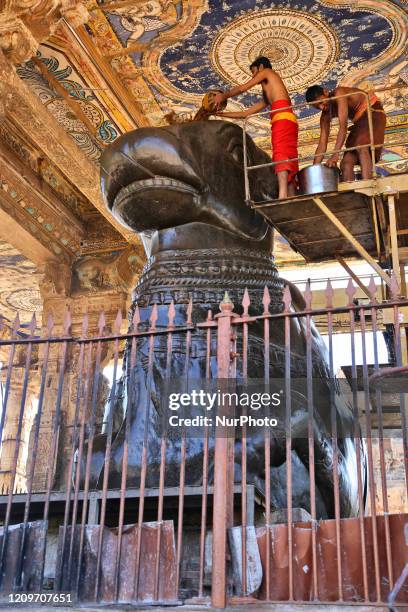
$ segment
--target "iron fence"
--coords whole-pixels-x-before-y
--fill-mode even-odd
[[[313,293],[308,285],[302,298],[285,287],[281,312],[271,312],[269,291],[265,288],[262,312],[256,312],[246,292],[235,308],[226,295],[216,315],[209,310],[207,320],[195,320],[193,304],[154,306],[145,317],[136,307],[127,333],[121,333],[121,313],[108,331],[103,313],[91,334],[86,315],[79,336],[72,335],[70,313],[65,318],[63,334],[54,334],[52,319],[37,336],[35,320],[22,335],[18,317],[10,328],[3,326],[0,344],[2,387],[0,477],[0,559],[1,595],[12,602],[16,596],[69,596],[72,601],[152,603],[210,602],[219,607],[256,600],[298,602],[386,602],[407,560],[402,534],[407,518],[408,447],[404,375],[408,361],[405,326],[408,300],[401,300],[394,280],[394,292],[386,302],[377,302],[374,281],[366,288],[372,298],[363,304],[354,302],[356,289],[350,281],[343,306],[334,306],[332,285],[327,284],[325,308],[313,309]],[[282,393],[280,434],[266,425],[253,431],[245,419],[229,429],[206,425],[193,435],[185,424],[174,433],[157,425],[167,383],[186,391],[197,366],[204,386],[229,390],[232,383],[260,392],[280,385]],[[334,349],[335,317],[341,313],[348,321],[346,338],[351,364],[344,364],[341,390],[335,370],[347,348]],[[314,316],[325,322],[327,357],[316,388],[316,354],[326,352],[313,324]],[[349,429],[344,429],[338,411],[340,395],[350,411]],[[353,509],[347,508],[347,481],[355,489]],[[295,361],[305,365],[300,385]],[[407,601],[408,594],[402,585],[397,601]],[[248,417],[249,408],[239,411],[234,404],[235,415]],[[160,386],[157,382],[158,363],[164,373]],[[298,488],[307,489],[300,507]],[[183,325],[177,317],[176,307],[184,311]],[[298,415],[302,413],[303,433],[298,432]],[[389,460],[391,445],[400,450]],[[347,454],[355,459],[346,465]],[[368,348],[374,356],[369,364]]]

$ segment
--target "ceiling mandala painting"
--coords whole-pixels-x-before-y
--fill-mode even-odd
[[[141,104],[150,123],[161,124],[165,114],[171,111],[181,114],[194,111],[198,107],[205,92],[214,87],[224,89],[245,81],[250,76],[249,65],[259,54],[268,56],[285,81],[295,104],[304,104],[304,93],[309,84],[322,83],[331,89],[340,83],[368,88],[386,89],[408,80],[407,35],[407,7],[405,1],[361,0],[351,2],[344,0],[287,0],[283,2],[260,0],[196,0],[189,2],[178,0],[158,0],[135,2],[107,0],[103,2],[88,1],[91,17],[87,25],[88,32],[115,72]],[[380,93],[394,124],[405,129],[407,122],[408,94],[390,90]],[[304,155],[308,154],[308,140],[312,149],[316,135],[316,112],[306,107],[296,109],[305,133],[303,141]],[[262,147],[269,148],[268,120],[256,117],[250,121],[251,134]],[[237,110],[249,105],[257,99],[259,92],[255,91],[229,102],[230,109]]]
[[[42,309],[42,302],[39,288],[40,276],[35,265],[26,258],[18,251],[13,247],[0,239],[0,305],[1,315],[11,322],[18,311],[22,323],[29,323],[33,314],[39,315]]]
[[[137,42],[145,42],[150,41],[156,37],[161,32],[165,32],[171,30],[180,20],[182,13],[182,4],[181,0],[152,0],[152,1],[136,3],[132,6],[128,4],[121,7],[119,3],[107,13],[108,19],[121,41],[127,46]]]
[[[393,39],[393,30],[391,22],[381,15],[360,11],[353,11],[349,8],[335,9],[323,6],[318,1],[294,2],[285,9],[283,4],[252,0],[238,3],[231,0],[211,3],[212,8],[204,14],[199,26],[184,43],[166,51],[160,59],[160,69],[171,84],[186,93],[200,93],[193,89],[198,86],[205,90],[214,85],[222,87],[242,82],[250,77],[249,65],[259,55],[267,55],[287,84],[289,90],[296,102],[300,102],[306,86],[322,81],[332,87],[351,70],[356,70],[372,57],[382,56],[390,46]],[[194,84],[183,75],[195,75],[196,80]]]
[[[336,65],[340,52],[340,41],[335,31],[331,26],[312,14],[306,15],[303,11],[278,9],[257,10],[249,19],[246,15],[233,20],[229,25],[221,30],[212,43],[210,51],[210,60],[216,71],[224,80],[239,84],[248,78],[248,65],[260,55],[267,56],[284,80],[289,92],[296,95],[305,84],[312,84],[325,78],[330,70]]]

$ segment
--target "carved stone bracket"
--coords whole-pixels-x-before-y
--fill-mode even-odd
[[[140,250],[133,248],[129,248],[122,251],[107,255],[82,257],[74,264],[72,289],[75,294],[93,293],[114,290],[127,292],[131,289],[136,277],[140,275],[144,261]]]
[[[42,276],[39,285],[42,298],[45,300],[51,297],[66,297],[70,295],[71,277],[71,268],[56,261],[51,260],[38,267],[38,271]]]
[[[108,255],[88,256],[79,258],[72,267],[63,263],[59,260],[52,259],[39,266],[38,270],[41,275],[39,286],[43,303],[43,326],[47,325],[48,316],[52,314],[54,325],[53,333],[62,333],[66,311],[70,308],[72,321],[72,333],[76,336],[81,334],[83,316],[87,313],[89,317],[88,328],[90,334],[97,333],[99,315],[103,310],[105,315],[107,328],[111,328],[114,322],[119,309],[125,314],[128,309],[131,289],[140,275],[144,261],[139,249],[129,248]]]
[[[8,58],[14,63],[20,63],[35,55],[39,45],[53,34],[62,19],[69,21],[74,28],[87,22],[89,15],[83,3],[77,0],[18,0],[14,1],[6,0],[0,0],[0,47]]]

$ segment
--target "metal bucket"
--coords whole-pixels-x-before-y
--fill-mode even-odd
[[[310,194],[315,194],[338,191],[339,171],[337,168],[330,168],[322,164],[316,164],[304,168],[298,172],[299,187],[300,193],[307,195]]]

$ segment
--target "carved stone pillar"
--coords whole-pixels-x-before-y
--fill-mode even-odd
[[[112,331],[119,309],[123,316],[122,332],[127,330],[126,314],[130,299],[130,291],[141,268],[142,261],[131,248],[121,252],[107,255],[83,257],[75,263],[72,270],[51,262],[42,268],[43,276],[40,287],[43,299],[43,324],[45,329],[50,314],[54,321],[52,336],[62,336],[64,331],[64,318],[66,311],[70,310],[72,322],[70,336],[81,337],[84,314],[88,314],[89,320],[87,337],[95,337],[98,333],[98,323],[100,312],[104,312],[106,334]],[[64,370],[63,388],[54,486],[62,489],[65,483],[72,449],[72,427],[75,417],[79,370],[79,357],[80,351],[78,343],[69,343]],[[54,343],[50,348],[48,363],[46,389],[38,443],[38,456],[35,474],[35,490],[45,490],[46,478],[52,452],[52,435],[62,363],[61,358],[63,347],[62,343]],[[99,431],[102,424],[104,405],[109,392],[109,386],[106,378],[101,375],[99,383],[97,417]],[[102,369],[112,359],[113,343],[102,343],[101,365]],[[44,357],[44,347],[40,355],[40,365]],[[92,363],[90,380],[92,380],[94,363]],[[95,350],[91,358],[95,359]],[[81,399],[84,392],[81,388]]]
[[[383,442],[388,505],[388,512],[391,514],[400,514],[408,511],[408,502],[406,494],[406,489],[404,463],[404,452],[403,441],[401,437],[386,437]],[[376,484],[376,509],[379,514],[384,513],[384,493],[382,489],[382,480],[379,442],[378,438],[373,438],[372,443],[373,457],[374,477]]]
[[[16,448],[18,446],[17,466],[14,482],[14,492],[23,492],[27,490],[29,439],[30,434],[37,410],[38,388],[36,375],[30,376],[24,408],[23,416],[19,434],[19,418],[21,407],[24,373],[24,368],[14,367],[12,372],[10,390],[7,403],[0,455],[0,493],[5,494],[9,492],[14,465]]]

